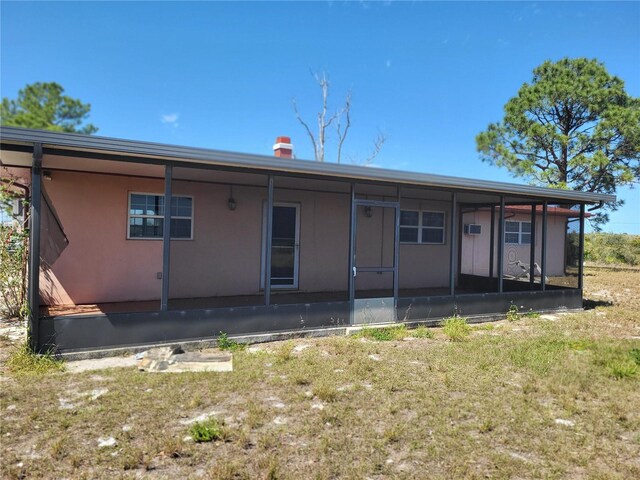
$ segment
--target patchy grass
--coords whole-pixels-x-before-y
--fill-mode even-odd
[[[445,319],[443,322],[443,331],[451,341],[455,342],[459,342],[464,341],[468,337],[471,332],[471,328],[468,324],[466,318],[457,316],[456,316]]]
[[[41,375],[53,372],[60,372],[65,370],[63,361],[54,357],[55,356],[49,353],[41,355],[37,355],[33,353],[26,342],[13,346],[6,364],[7,370],[12,374],[18,376]]]
[[[209,418],[203,421],[199,421],[194,423],[189,430],[189,434],[195,442],[212,442],[210,441],[221,439],[223,434],[222,428],[215,418]]]
[[[526,312],[521,314],[523,317],[531,319],[535,319],[540,317],[540,313],[530,310]]]
[[[383,327],[365,327],[359,332],[357,336],[377,341],[386,341],[401,340],[409,336],[408,328],[404,325],[397,325],[399,326]]]
[[[435,335],[434,330],[427,327],[423,325],[420,325],[410,332],[412,337],[419,338],[434,338]]]
[[[640,366],[640,348],[632,348],[629,352],[630,357],[631,357],[635,364]]]
[[[191,478],[199,475],[210,479],[241,478],[640,478],[640,298],[640,272],[586,272],[586,295],[596,306],[579,314],[559,315],[553,320],[521,316],[519,322],[500,322],[467,328],[466,342],[451,342],[444,329],[407,330],[383,341],[364,341],[356,337],[310,338],[267,345],[261,352],[235,351],[233,373],[151,374],[130,369],[114,369],[76,374],[51,370],[32,379],[10,374],[7,363],[0,362],[0,478]],[[184,440],[195,419],[216,418],[218,440],[198,442]],[[118,445],[98,449],[98,438],[114,437]],[[100,389],[109,391],[93,399],[92,392]]]

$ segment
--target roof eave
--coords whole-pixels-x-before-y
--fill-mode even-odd
[[[286,159],[271,156],[250,154],[200,148],[186,147],[150,142],[136,141],[73,133],[64,133],[15,127],[0,127],[0,141],[5,144],[28,145],[39,143],[44,147],[73,149],[78,151],[112,153],[124,156],[153,158],[168,161],[226,166],[311,175],[319,175],[344,179],[394,183],[413,186],[449,188],[498,194],[507,194],[586,203],[611,202],[616,200],[615,195],[574,191],[465,178],[395,170],[317,162],[308,160]]]

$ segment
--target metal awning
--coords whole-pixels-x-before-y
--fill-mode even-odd
[[[45,154],[52,155],[86,154],[86,158],[109,155],[115,156],[118,161],[162,163],[168,161],[178,164],[196,164],[235,168],[274,174],[283,173],[314,177],[335,178],[336,180],[378,182],[420,187],[446,188],[495,194],[525,196],[570,203],[595,203],[616,201],[615,195],[564,190],[509,183],[432,174],[320,162],[297,159],[286,159],[270,156],[241,153],[96,136],[10,127],[0,127],[0,160],[3,165],[11,166],[20,163],[7,158],[6,152],[31,152],[34,144],[41,144]]]

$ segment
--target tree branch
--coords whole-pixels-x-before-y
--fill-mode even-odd
[[[337,122],[336,127],[338,137],[337,156],[337,163],[341,162],[342,147],[347,135],[349,129],[351,125],[350,111],[351,105],[351,91],[348,91],[346,99],[344,108],[341,110],[344,112],[346,120],[344,131],[341,130],[341,123],[339,117]]]
[[[305,129],[312,143],[314,149],[314,153],[317,161],[318,161],[318,152],[316,140],[314,136],[306,122],[302,118],[299,113],[297,106],[297,103],[295,99],[292,99],[292,105],[297,119],[302,125]]]

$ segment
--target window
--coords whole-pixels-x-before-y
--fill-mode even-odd
[[[531,222],[505,221],[505,236],[504,240],[505,244],[520,244],[527,245],[531,244]]]
[[[161,239],[163,235],[164,207],[164,195],[135,193],[129,193],[128,239]],[[172,196],[170,233],[171,239],[192,239],[192,221],[193,201],[192,197],[182,196]]]
[[[400,243],[444,244],[445,216],[444,212],[402,210],[400,213]]]

